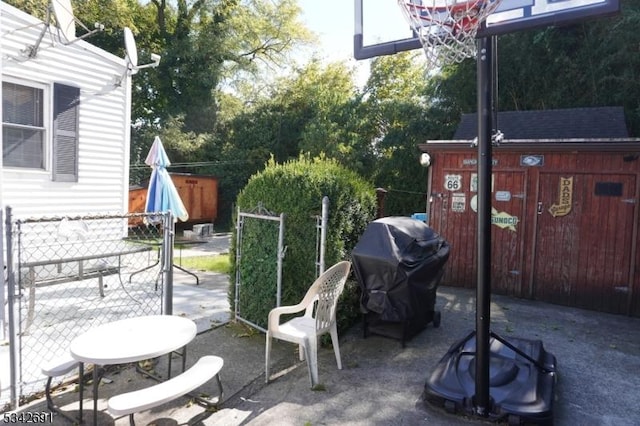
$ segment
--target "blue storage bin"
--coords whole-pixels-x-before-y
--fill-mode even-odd
[[[413,219],[415,219],[426,223],[428,218],[428,215],[425,213],[415,213],[411,215],[412,220]]]

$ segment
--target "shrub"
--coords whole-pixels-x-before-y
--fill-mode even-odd
[[[322,200],[325,195],[329,198],[329,212],[325,256],[326,269],[342,259],[349,259],[349,255],[368,223],[375,217],[375,192],[371,185],[353,172],[328,159],[311,159],[302,157],[297,160],[278,165],[271,159],[265,169],[252,177],[238,196],[237,205],[240,211],[251,211],[260,206],[269,211],[285,215],[284,232],[285,255],[283,261],[281,305],[291,305],[299,302],[316,276],[316,222],[314,217],[321,214]],[[269,310],[276,306],[276,284],[275,267],[277,251],[277,232],[272,229],[274,225],[267,220],[249,226],[246,221],[243,227],[242,257],[239,271],[242,277],[239,304],[242,317],[266,329]],[[358,290],[356,285],[346,285],[338,310],[339,327],[345,328],[354,322],[358,315],[358,297],[352,294]],[[235,266],[236,243],[234,238],[231,249],[232,272],[236,270]],[[230,290],[230,301],[233,307],[235,303],[235,285]],[[265,238],[265,233],[269,233],[273,237]]]

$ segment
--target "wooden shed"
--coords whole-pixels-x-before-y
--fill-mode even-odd
[[[640,139],[628,137],[621,108],[590,108],[582,109],[499,113],[498,126],[506,138],[492,148],[492,292],[606,312],[640,316],[640,278],[638,244],[640,180]],[[428,141],[419,148],[431,157],[428,184],[430,199],[428,210],[429,224],[451,243],[451,253],[443,282],[446,285],[472,287],[476,285],[476,241],[477,149],[471,142],[475,135],[475,114],[463,117],[454,141]]]
[[[218,209],[218,178],[213,176],[207,176],[178,173],[169,173],[189,214],[189,218],[187,223],[213,223],[217,217]],[[146,200],[147,187],[136,186],[129,189],[129,212],[144,212]]]

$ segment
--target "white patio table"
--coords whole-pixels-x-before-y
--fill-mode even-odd
[[[82,375],[85,363],[94,364],[93,375],[93,392],[94,402],[93,412],[94,426],[97,422],[97,406],[99,374],[99,366],[130,363],[153,358],[170,353],[186,346],[195,337],[197,330],[196,324],[191,320],[184,317],[168,315],[151,315],[124,319],[104,324],[91,329],[73,339],[70,346],[71,356],[80,362],[80,370]],[[82,421],[83,382],[81,378],[80,383],[80,421]]]

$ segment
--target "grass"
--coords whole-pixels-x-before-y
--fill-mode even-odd
[[[174,257],[174,262],[178,265],[187,269],[201,271],[206,271],[222,273],[229,273],[230,269],[229,254],[222,254],[220,255],[212,255],[192,257],[182,257],[181,259],[178,257]]]

